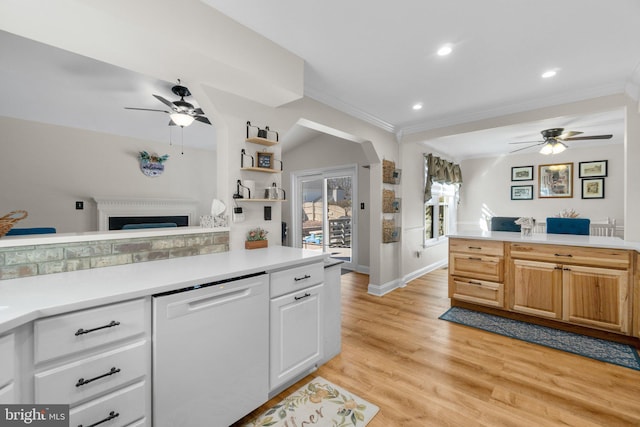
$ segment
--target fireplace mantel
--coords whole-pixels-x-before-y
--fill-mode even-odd
[[[156,199],[134,198],[123,198],[93,197],[97,204],[98,218],[98,231],[109,231],[109,218],[115,216],[119,217],[126,216],[176,216],[183,215],[188,217],[189,225],[193,225],[196,214],[197,201],[189,199]]]

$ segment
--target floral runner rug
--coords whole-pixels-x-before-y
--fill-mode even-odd
[[[370,403],[321,377],[317,377],[250,422],[245,424],[244,427],[299,427],[303,426],[326,427],[350,427],[354,426],[361,427],[366,426],[379,410],[377,406]]]
[[[628,345],[538,325],[457,307],[453,307],[438,318],[445,320],[533,343],[568,352],[636,370],[640,370],[640,357],[637,350],[633,347]]]

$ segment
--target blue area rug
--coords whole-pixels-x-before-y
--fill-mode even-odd
[[[480,329],[513,338],[576,354],[609,363],[640,371],[640,357],[633,346],[618,343],[565,331],[546,327],[457,307],[453,307],[439,317],[440,319]]]

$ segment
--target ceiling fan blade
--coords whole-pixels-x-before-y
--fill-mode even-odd
[[[521,148],[508,152],[511,153],[509,154],[525,150],[529,148],[535,147],[544,144],[542,143],[538,144],[536,144]]]
[[[167,124],[170,126],[177,126],[175,122],[171,119],[169,123]]]
[[[169,112],[165,110],[152,109],[142,108],[128,107],[124,107],[125,109],[136,110],[144,111],[163,112],[169,114]]]
[[[203,116],[195,116],[194,119],[203,123],[211,125],[211,123],[207,117]]]
[[[176,110],[176,106],[170,101],[158,95],[153,94],[154,97],[163,103],[168,106],[173,110],[175,111]]]
[[[195,108],[194,110],[193,108],[193,113],[197,115],[203,115],[204,113],[204,111],[200,108]]]
[[[586,140],[592,140],[607,139],[611,139],[613,135],[611,134],[607,134],[609,135],[603,135],[585,136],[569,138],[564,138],[563,141],[567,141]]]
[[[512,142],[508,143],[511,144],[519,144],[530,143],[528,144],[537,143],[541,143],[545,141],[541,141],[537,140],[539,141],[528,141]]]
[[[561,140],[565,140],[566,138],[570,138],[583,133],[584,132],[576,131],[568,131],[563,133],[557,137],[555,138]]]

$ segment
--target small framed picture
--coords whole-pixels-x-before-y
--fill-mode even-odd
[[[604,182],[604,178],[593,178],[591,179],[582,179],[582,199],[603,199],[605,196]]]
[[[597,161],[581,162],[579,164],[579,178],[598,177],[607,177],[608,160],[601,160]]]
[[[533,174],[534,166],[519,166],[517,167],[511,167],[511,181],[522,181],[533,180]]]
[[[273,167],[273,153],[265,152],[258,152],[256,153],[257,163],[257,167],[261,168],[265,168],[272,169]]]
[[[511,186],[511,200],[533,200],[533,185],[523,185],[521,186]]]

